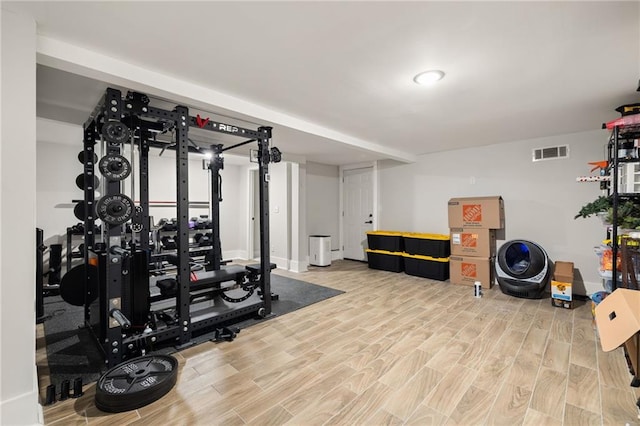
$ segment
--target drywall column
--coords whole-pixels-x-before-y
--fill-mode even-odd
[[[269,187],[270,207],[270,238],[271,262],[276,263],[279,268],[289,269],[290,253],[290,224],[289,220],[290,208],[290,163],[285,162],[270,164],[270,183]]]
[[[35,361],[35,288],[36,134],[36,22],[2,9],[1,14],[1,109],[0,180],[2,187],[0,194],[0,424],[14,425],[35,424],[40,422]]]
[[[290,270],[294,272],[303,272],[307,270],[307,260],[308,253],[307,242],[306,219],[306,200],[305,196],[306,192],[305,188],[306,184],[306,164],[291,163],[291,206],[290,219],[291,247]]]

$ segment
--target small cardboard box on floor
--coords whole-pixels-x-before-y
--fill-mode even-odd
[[[451,198],[448,203],[448,218],[449,228],[470,228],[501,229],[504,227],[504,206],[502,197],[498,196],[488,196],[485,197]]]
[[[636,377],[640,375],[638,368],[639,361],[638,356],[638,349],[640,338],[640,291],[623,288],[619,288],[615,290],[595,307],[595,319],[600,340],[603,351],[608,352],[613,350],[624,344],[626,350],[630,360]]]
[[[451,255],[483,257],[490,257],[495,256],[496,250],[496,235],[494,230],[478,228],[450,228],[450,235]]]
[[[574,262],[556,261],[554,265],[554,274],[551,283],[551,302],[553,306],[571,309],[572,307],[572,286],[574,275]]]
[[[493,287],[494,276],[492,264],[492,258],[484,257],[460,256],[452,256],[449,258],[450,268],[450,282],[453,284],[473,286],[476,281],[480,281],[483,288],[486,289]]]

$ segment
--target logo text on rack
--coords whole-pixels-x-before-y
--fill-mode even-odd
[[[220,124],[219,127],[219,129],[227,132],[234,133],[238,132],[239,130],[237,127],[224,124]]]

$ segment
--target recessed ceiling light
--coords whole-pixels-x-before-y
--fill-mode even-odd
[[[431,85],[435,83],[443,78],[445,74],[442,70],[430,70],[421,73],[417,75],[413,79],[415,83],[422,85]]]

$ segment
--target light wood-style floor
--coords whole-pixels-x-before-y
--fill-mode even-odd
[[[60,425],[87,424],[238,425],[318,425],[449,424],[470,425],[493,424],[516,425],[613,425],[640,424],[635,403],[639,393],[629,386],[631,379],[621,347],[607,354],[601,350],[592,325],[592,314],[588,303],[571,310],[551,307],[549,300],[524,300],[503,295],[496,286],[480,299],[474,298],[472,288],[393,273],[368,269],[366,264],[349,261],[334,261],[331,267],[312,267],[309,272],[297,274],[280,271],[274,273],[343,290],[344,294],[243,330],[233,342],[206,343],[175,354],[180,363],[178,384],[162,399],[135,411],[109,415],[94,408],[94,384],[84,386],[86,395],[44,407],[45,424]],[[38,357],[41,394],[44,398],[48,377],[40,326]]]

